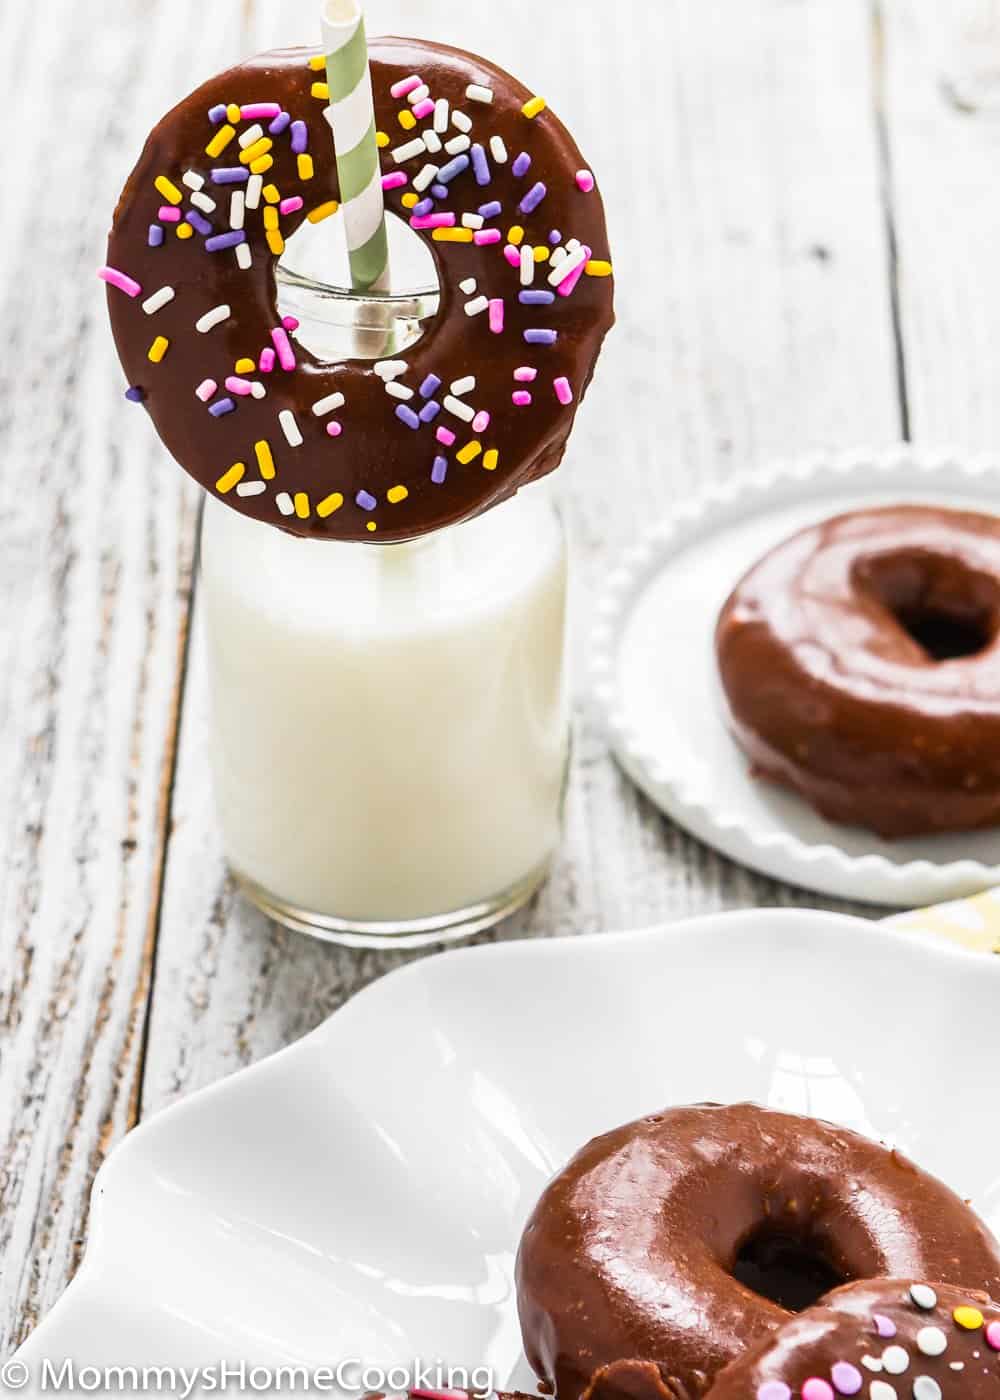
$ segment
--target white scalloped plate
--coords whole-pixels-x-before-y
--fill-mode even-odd
[[[76,1280],[19,1353],[36,1389],[42,1360],[92,1365],[334,1364],[355,1357],[380,1366],[440,1358],[455,1366],[493,1366],[497,1381],[530,1381],[523,1368],[511,1270],[523,1222],[549,1175],[598,1131],[673,1103],[748,1100],[831,1119],[900,1147],[968,1197],[994,1229],[1000,1229],[1000,1118],[992,1108],[1000,1049],[1000,961],[852,918],[799,909],[716,915],[642,932],[474,948],[419,961],[375,983],[300,1043],[157,1116],[126,1139],[98,1174],[86,1259]]]
[[[755,475],[703,495],[649,530],[609,580],[593,638],[594,688],[607,723],[612,748],[628,775],[673,821],[734,860],[763,873],[829,895],[890,906],[915,906],[961,897],[1000,883],[1000,830],[887,843],[860,829],[833,826],[792,794],[750,778],[747,762],[723,724],[713,649],[715,620],[733,585],[758,558],[799,528],[846,510],[904,500],[1000,511],[1000,466],[984,459],[970,462],[950,453],[928,453],[901,446],[886,452],[862,451],[834,458],[816,457]]]

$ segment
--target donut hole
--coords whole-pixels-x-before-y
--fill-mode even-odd
[[[800,1312],[815,1304],[826,1293],[848,1281],[829,1262],[819,1242],[808,1234],[765,1223],[751,1233],[739,1247],[731,1272],[733,1277],[746,1288],[791,1312]]]
[[[339,214],[314,225],[305,221],[287,240],[276,268],[277,306],[280,317],[293,316],[299,323],[293,338],[321,364],[334,364],[349,359],[374,361],[396,355],[418,343],[437,315],[440,303],[440,287],[434,260],[421,236],[387,210],[391,290],[387,293],[353,293],[342,220]]]
[[[993,643],[1000,629],[1000,583],[995,576],[976,569],[953,556],[911,551],[905,551],[861,560],[856,567],[856,583],[874,599],[931,662],[942,662],[977,656]]]

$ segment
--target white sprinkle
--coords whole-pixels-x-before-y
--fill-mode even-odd
[[[554,267],[559,265],[566,260],[568,254],[565,248],[561,246],[557,246],[552,252],[550,258],[551,265]]]
[[[900,1345],[892,1345],[885,1349],[882,1355],[883,1368],[886,1372],[893,1375],[901,1375],[908,1369],[910,1361],[909,1353]]]
[[[393,159],[398,164],[402,164],[424,154],[427,148],[423,138],[417,138],[396,148],[392,152]]]
[[[287,441],[292,448],[302,445],[303,439],[294,415],[291,410],[286,409],[281,411],[278,416],[280,425]]]
[[[940,1356],[946,1351],[948,1343],[946,1334],[938,1327],[930,1326],[921,1329],[918,1333],[916,1339],[917,1348],[924,1356]]]
[[[466,97],[470,100],[482,103],[489,104],[493,103],[493,89],[477,84],[470,84],[466,90]]]
[[[201,382],[195,390],[195,395],[201,402],[206,403],[212,398],[217,391],[218,386],[215,380],[207,379]]]
[[[478,230],[482,229],[485,223],[483,216],[476,214],[463,214],[461,223],[463,227],[479,231]]]
[[[454,156],[461,154],[469,150],[471,146],[471,138],[465,134],[460,134],[445,143],[445,149],[448,154]]]
[[[450,105],[446,98],[441,98],[436,101],[433,122],[433,128],[436,133],[443,135],[447,130],[449,121]]]
[[[345,396],[339,392],[334,392],[315,402],[312,406],[312,412],[316,417],[324,416],[343,406],[345,402]]]
[[[236,489],[237,495],[241,497],[251,497],[263,494],[266,490],[266,483],[262,481],[241,482]]]
[[[374,373],[384,380],[389,380],[398,377],[408,369],[408,362],[401,360],[387,360],[378,362],[374,366]]]
[[[267,393],[265,385],[260,381],[253,381],[251,384],[251,395],[254,399],[261,400],[265,398]]]
[[[558,287],[565,281],[581,266],[587,261],[586,250],[582,248],[562,259],[547,279],[552,287]]]
[[[432,130],[429,129],[424,132],[423,138],[428,152],[434,154],[440,153],[442,146],[441,138]]]
[[[459,285],[460,289],[465,295],[470,296],[476,292],[478,284],[475,278],[471,277],[461,281]]]
[[[473,408],[456,397],[449,395],[444,398],[443,405],[446,411],[462,421],[468,423],[476,416]]]
[[[243,270],[249,270],[252,266],[253,261],[250,243],[246,242],[237,246],[235,250],[237,264]]]
[[[534,282],[536,266],[534,256],[534,250],[532,246],[526,243],[521,245],[520,254],[520,284],[524,287],[530,287]]]
[[[452,112],[451,119],[452,125],[461,132],[466,133],[470,132],[472,128],[472,121],[464,111],[457,109]]]
[[[430,89],[426,84],[422,84],[414,89],[407,95],[407,100],[410,105],[414,106],[426,99],[430,94]]]
[[[460,397],[475,390],[477,381],[475,377],[470,375],[452,382],[450,389],[452,394]]]
[[[189,188],[195,191],[200,191],[204,186],[205,182],[205,178],[197,172],[192,170],[186,170],[182,176],[182,182]]]
[[[418,175],[414,177],[412,183],[414,190],[423,193],[435,180],[439,171],[439,167],[432,164],[427,164],[421,170]]]
[[[939,1384],[932,1378],[924,1374],[915,1378],[913,1385],[913,1394],[914,1400],[942,1400],[943,1393]]]
[[[871,1382],[869,1390],[871,1400],[900,1400],[894,1387],[886,1382],[881,1380],[876,1380]]]
[[[207,195],[201,192],[194,192],[190,197],[190,203],[208,214],[215,211],[217,202]]]
[[[275,499],[277,507],[281,514],[288,516],[294,513],[294,506],[291,498],[288,492],[280,492]]]
[[[507,162],[508,158],[508,151],[502,138],[498,135],[491,136],[490,145],[491,153],[494,159],[497,164],[503,164]]]
[[[246,149],[264,137],[264,132],[261,124],[254,124],[238,136],[239,144],[242,149]]]
[[[928,1285],[916,1283],[910,1287],[910,1298],[915,1305],[925,1311],[933,1311],[938,1305],[938,1296],[934,1289]]]
[[[216,326],[229,319],[231,315],[231,307],[227,304],[222,304],[208,311],[195,322],[196,330],[204,335]]]
[[[964,1370],[964,1362],[959,1361],[949,1363],[949,1368],[953,1371],[959,1372]]]
[[[870,1355],[866,1355],[861,1358],[862,1365],[868,1370],[876,1373],[882,1371],[882,1363],[880,1359]]]
[[[395,398],[401,400],[410,400],[414,395],[414,391],[407,386],[391,380],[386,382],[385,387],[386,393]]]
[[[143,301],[142,308],[147,315],[152,315],[170,303],[175,298],[175,291],[173,287],[165,286]]]
[[[571,238],[566,244],[566,249],[568,253],[573,253],[579,250],[582,246],[579,240],[575,238]]]
[[[467,316],[472,317],[480,314],[488,310],[489,302],[485,296],[480,296],[466,303],[464,309]]]
[[[245,204],[247,209],[255,210],[259,207],[263,186],[263,176],[251,174],[248,180],[246,189]]]
[[[245,195],[243,190],[237,190],[232,193],[230,200],[229,222],[232,230],[243,230],[245,222]]]

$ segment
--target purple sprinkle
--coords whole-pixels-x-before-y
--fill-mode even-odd
[[[448,463],[446,458],[442,456],[435,457],[431,475],[431,479],[434,484],[442,484],[446,479],[448,468]]]
[[[292,153],[298,155],[306,152],[308,145],[308,129],[305,122],[301,120],[291,122],[291,147]]]
[[[541,345],[550,346],[555,344],[558,338],[558,332],[547,329],[533,329],[524,330],[524,341],[529,344],[543,346]]]
[[[782,1381],[769,1381],[760,1385],[756,1393],[756,1400],[791,1400],[792,1390]]]
[[[148,246],[153,247],[158,247],[162,245],[164,240],[164,230],[159,224],[154,223],[149,226],[148,235]]]
[[[547,186],[542,182],[537,182],[519,204],[519,211],[525,215],[534,213],[547,195]]]
[[[443,185],[447,185],[452,180],[469,168],[470,162],[469,156],[463,153],[455,157],[440,169],[438,173],[439,182]]]
[[[270,135],[278,135],[284,132],[288,128],[291,123],[291,117],[289,112],[283,110],[277,115],[269,125],[268,130]]]
[[[557,229],[553,229],[549,235],[549,242],[554,247],[558,246],[562,241],[562,236],[561,231]]]
[[[185,217],[186,221],[199,233],[203,236],[207,237],[211,235],[213,231],[213,226],[198,210],[191,210],[186,213]]]
[[[355,499],[358,506],[367,511],[371,511],[375,509],[377,505],[377,499],[365,490],[361,490],[357,494]]]
[[[555,299],[555,293],[547,290],[522,290],[519,294],[519,301],[524,305],[550,305],[554,303]]]
[[[888,1339],[896,1336],[897,1332],[896,1326],[892,1319],[885,1315],[876,1313],[873,1317],[876,1332],[879,1337]]]
[[[411,212],[411,216],[421,218],[430,215],[433,211],[435,206],[435,202],[433,198],[426,198],[414,206]]]
[[[481,144],[477,143],[471,147],[471,158],[477,184],[482,187],[491,183],[492,175],[485,151]]]
[[[441,405],[437,400],[431,399],[422,408],[419,415],[420,421],[426,424],[433,422],[440,412]]]
[[[848,1397],[857,1395],[863,1389],[864,1381],[861,1373],[853,1364],[843,1361],[837,1361],[831,1369],[831,1378],[836,1389],[841,1394]]]
[[[217,104],[210,109],[208,113],[208,117],[211,123],[215,125],[219,125],[224,121],[227,112],[227,108],[225,104]]]
[[[418,430],[420,426],[421,421],[417,414],[405,403],[399,403],[396,408],[396,415],[405,425],[414,430]]]
[[[217,168],[211,170],[211,178],[214,184],[224,185],[246,183],[249,177],[249,171],[246,166]]]
[[[420,395],[426,399],[430,399],[441,386],[442,382],[440,378],[433,374],[428,374],[419,390]]]
[[[125,390],[125,398],[129,401],[135,403],[140,403],[144,401],[146,397],[146,391],[140,386],[131,386]]]
[[[499,216],[502,212],[502,204],[498,201],[492,201],[479,207],[478,213],[482,218],[487,220]]]
[[[246,233],[242,230],[236,230],[207,238],[204,246],[207,251],[212,252],[221,251],[238,246],[246,241]]]
[[[532,162],[531,156],[526,152],[522,151],[515,159],[512,165],[512,173],[517,178],[521,178],[525,176],[531,168]]]
[[[217,418],[225,415],[235,410],[236,405],[233,399],[229,397],[226,397],[209,406],[209,412],[212,416]]]

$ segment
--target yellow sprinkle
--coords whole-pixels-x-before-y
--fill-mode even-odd
[[[235,373],[242,376],[248,374],[253,373],[256,368],[256,364],[254,360],[250,358],[241,358],[236,361],[234,367]]]
[[[337,213],[339,206],[336,201],[330,201],[319,206],[308,213],[307,218],[310,223],[316,224]]]
[[[375,522],[369,521],[366,527],[369,532],[374,532],[377,530],[377,526]]]
[[[250,164],[249,168],[252,174],[258,175],[262,175],[272,168],[274,162],[273,157],[268,154],[264,154]]]
[[[239,159],[242,164],[250,165],[260,157],[267,154],[273,147],[273,142],[267,137],[262,137],[255,142],[241,151]]]
[[[325,57],[322,53],[310,57],[307,64],[312,71],[325,71]]]
[[[520,246],[524,237],[524,229],[520,226],[513,226],[508,233],[508,242],[512,245],[516,247]]]
[[[536,263],[541,263],[547,261],[550,256],[550,249],[542,244],[534,247],[534,259]]]
[[[482,453],[482,444],[477,440],[472,440],[456,454],[457,461],[463,465],[470,463]]]
[[[406,487],[398,484],[387,492],[387,498],[389,502],[393,504],[400,503],[408,497],[408,491]]]
[[[493,471],[497,468],[499,457],[498,451],[494,448],[485,453],[482,464],[484,468],[489,471]]]
[[[307,153],[303,153],[298,156],[297,163],[299,179],[307,181],[313,178],[314,170],[314,166],[312,156]]]
[[[188,239],[193,236],[194,231],[191,225],[186,223],[181,223],[175,226],[176,236],[183,241]]]
[[[179,205],[183,198],[182,192],[170,179],[162,175],[156,178],[154,182],[156,188],[163,198],[173,205]]]
[[[319,517],[325,519],[340,509],[344,502],[344,498],[342,494],[335,492],[329,495],[319,502],[316,508],[316,512]]]
[[[229,104],[226,109],[226,117],[229,122],[235,125],[240,121],[242,116],[241,107],[237,104]]]
[[[304,492],[297,492],[294,497],[294,506],[296,515],[301,519],[308,519],[310,512],[310,506],[308,494]]]
[[[417,194],[413,192],[408,192],[402,196],[401,202],[404,208],[411,209],[415,207],[420,202]]]
[[[280,192],[272,182],[262,188],[262,193],[266,203],[271,204],[276,204],[280,202]]]
[[[590,260],[585,265],[585,272],[587,276],[603,278],[610,276],[613,270],[611,262],[600,260]]]
[[[269,443],[265,440],[259,440],[254,445],[255,453],[262,479],[271,480],[275,475],[275,467],[273,457]]]
[[[277,230],[279,226],[279,215],[277,209],[269,206],[263,210],[263,222],[265,230]]]
[[[329,100],[330,92],[328,82],[314,82],[311,89],[312,96],[317,99],[326,101]]]
[[[217,157],[222,153],[234,138],[236,134],[234,127],[228,124],[220,128],[212,138],[206,147],[206,153],[212,157]]]
[[[954,1310],[953,1315],[954,1320],[963,1330],[975,1331],[982,1327],[984,1322],[984,1315],[977,1309],[970,1306],[960,1306]]]
[[[408,108],[398,113],[398,120],[399,124],[403,129],[408,131],[414,129],[417,124],[416,119]]]
[[[473,239],[473,230],[459,227],[451,228],[434,228],[432,236],[434,241],[444,242],[471,243]]]
[[[149,349],[148,354],[148,359],[153,363],[160,363],[163,359],[169,347],[170,342],[167,338],[161,335],[156,337]]]
[[[535,96],[522,106],[522,112],[524,116],[530,119],[534,119],[544,111],[547,105],[545,99]]]
[[[237,462],[216,481],[216,490],[221,494],[226,494],[242,480],[246,470],[244,462]]]
[[[285,241],[281,233],[276,229],[269,229],[266,234],[266,239],[270,250],[276,256],[280,256],[284,251],[285,245]]]
[[[379,149],[384,149],[390,145],[390,138],[388,134],[379,130],[376,134],[376,141]]]

